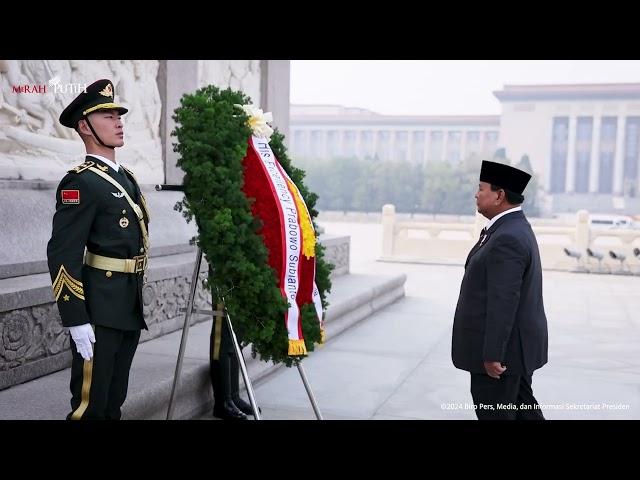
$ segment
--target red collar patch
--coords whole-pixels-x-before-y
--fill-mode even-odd
[[[61,199],[63,204],[79,204],[80,202],[80,194],[79,190],[62,190],[61,193]]]

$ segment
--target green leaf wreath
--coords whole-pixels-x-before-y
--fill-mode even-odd
[[[243,179],[242,163],[252,131],[247,124],[248,116],[236,104],[245,105],[251,103],[250,98],[241,92],[209,85],[181,98],[180,105],[174,112],[176,127],[172,134],[178,141],[173,150],[180,155],[177,163],[184,171],[185,198],[175,206],[189,222],[195,218],[199,233],[192,241],[202,248],[207,261],[213,268],[205,285],[211,292],[214,306],[221,301],[222,296],[239,339],[245,344],[252,343],[252,356],[259,354],[262,359],[291,366],[303,358],[288,356],[288,339],[284,316],[288,304],[278,288],[276,273],[267,263],[268,254],[262,238],[258,233],[260,222],[251,215],[250,202],[242,191]],[[283,135],[276,130],[269,143],[280,164],[297,186],[307,206],[317,232],[315,203],[318,197],[303,184],[304,171],[293,166],[287,154]],[[322,341],[320,327],[313,304],[306,304],[301,308],[302,326],[307,352],[314,351],[314,344]],[[326,297],[331,288],[330,273],[333,267],[324,260],[324,247],[316,241],[316,284],[320,293],[324,311],[328,305]]]

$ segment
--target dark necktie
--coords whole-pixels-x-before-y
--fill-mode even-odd
[[[480,244],[482,244],[484,240],[484,236],[486,235],[487,231],[486,227],[482,229],[480,233],[479,240]]]
[[[471,249],[465,262],[465,269],[468,264],[470,259],[476,252],[486,240],[487,228],[486,230],[486,227],[481,230],[479,238],[475,245]]]

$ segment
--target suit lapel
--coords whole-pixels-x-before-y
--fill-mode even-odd
[[[489,240],[490,236],[497,231],[500,226],[507,221],[519,219],[524,217],[523,211],[516,211],[503,216],[496,221],[490,228],[486,233],[486,236],[483,241],[479,240],[469,253],[469,254],[465,263],[465,268],[466,268],[471,258],[480,250],[482,246],[486,245]]]
[[[488,232],[483,235],[485,236],[480,238],[472,248],[469,253],[465,263],[465,269],[468,264],[471,258],[481,247],[481,246],[485,244],[489,237],[489,233]]]

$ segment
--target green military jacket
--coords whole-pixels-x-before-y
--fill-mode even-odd
[[[53,218],[52,236],[47,246],[48,264],[55,296],[63,326],[67,327],[81,325],[86,323],[124,330],[135,330],[147,327],[143,314],[142,291],[144,272],[130,273],[102,270],[84,264],[85,251],[111,258],[128,259],[147,254],[142,230],[137,217],[124,195],[113,185],[90,169],[94,167],[107,174],[121,185],[135,203],[140,204],[143,213],[145,228],[149,221],[149,214],[144,197],[132,173],[125,169],[124,173],[119,173],[100,160],[92,156],[87,156],[85,163],[71,170],[61,181],[56,192],[56,211]]]

